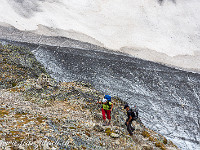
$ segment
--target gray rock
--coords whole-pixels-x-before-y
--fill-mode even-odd
[[[42,86],[37,84],[36,83],[35,88],[38,90],[42,89]]]
[[[99,132],[103,132],[105,130],[99,125],[95,125],[93,128],[94,130]]]
[[[102,115],[97,113],[93,113],[93,116],[96,121],[101,121],[102,119]]]
[[[24,147],[20,145],[18,148],[20,150],[25,150],[25,148]]]
[[[113,138],[119,138],[119,135],[115,133],[111,133],[110,136]]]

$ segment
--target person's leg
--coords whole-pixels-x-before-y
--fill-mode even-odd
[[[129,120],[127,117],[125,125],[127,126],[127,132],[128,131],[130,135],[133,135],[132,131],[134,131],[134,128],[132,126],[132,121],[130,121],[128,125],[127,125],[127,121]]]
[[[132,120],[130,123],[131,131],[133,132],[135,129],[136,128],[132,126]]]
[[[132,132],[136,129],[135,128],[131,126],[131,130]]]
[[[105,111],[107,112],[107,119],[109,120],[108,125],[112,124],[111,123],[111,111],[109,110]]]
[[[125,124],[127,127],[127,123],[128,119],[127,117]]]
[[[127,124],[128,119],[129,120],[127,117],[125,124],[127,127],[127,131],[128,131],[130,135],[133,135],[131,128],[131,127],[132,122],[129,122],[128,126]]]
[[[106,118],[105,113],[106,113],[104,109],[102,107],[102,116],[104,121],[106,121]]]
[[[127,129],[130,135],[133,135],[131,127],[131,123],[130,121],[127,127]]]
[[[105,113],[106,113],[104,109],[102,107],[102,115],[104,124],[103,125],[107,124],[106,123],[106,118]]]

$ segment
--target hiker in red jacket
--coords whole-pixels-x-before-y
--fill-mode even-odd
[[[101,107],[103,119],[104,124],[103,122],[103,124],[104,126],[112,124],[111,123],[111,112],[113,108],[113,103],[111,103],[111,97],[110,96],[108,97],[107,98],[108,94],[107,96],[105,95],[102,101],[96,103],[102,104],[102,109]],[[106,118],[105,114],[107,114],[107,118],[109,121],[110,122],[106,123]]]

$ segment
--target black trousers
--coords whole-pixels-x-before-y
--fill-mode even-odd
[[[132,127],[132,122],[133,120],[130,121],[128,125],[127,124],[127,120],[128,122],[129,118],[127,118],[125,124],[127,126],[127,130],[131,136],[132,135],[134,134],[132,133],[135,129],[136,128]]]

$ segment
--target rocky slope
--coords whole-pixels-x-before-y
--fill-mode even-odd
[[[13,87],[19,82],[25,80],[29,78],[38,78],[41,73],[46,73],[46,72],[43,66],[38,62],[37,61],[35,57],[29,50],[25,48],[19,47],[12,45],[5,45],[3,46],[0,42],[0,88],[8,88]]]
[[[37,62],[35,58],[28,49],[17,47],[11,45],[3,46],[1,44],[0,53],[0,63],[1,67],[0,86],[0,142],[0,147],[3,149],[141,149],[145,150],[149,149],[178,149],[173,143],[161,135],[147,128],[139,121],[132,123],[135,125],[136,129],[133,137],[129,136],[124,125],[124,121],[126,118],[126,113],[123,109],[124,102],[117,97],[113,97],[114,108],[112,112],[112,122],[111,126],[102,126],[102,120],[100,108],[101,106],[95,103],[103,98],[103,93],[96,90],[88,83],[82,82],[57,82],[46,74],[43,66]]]

